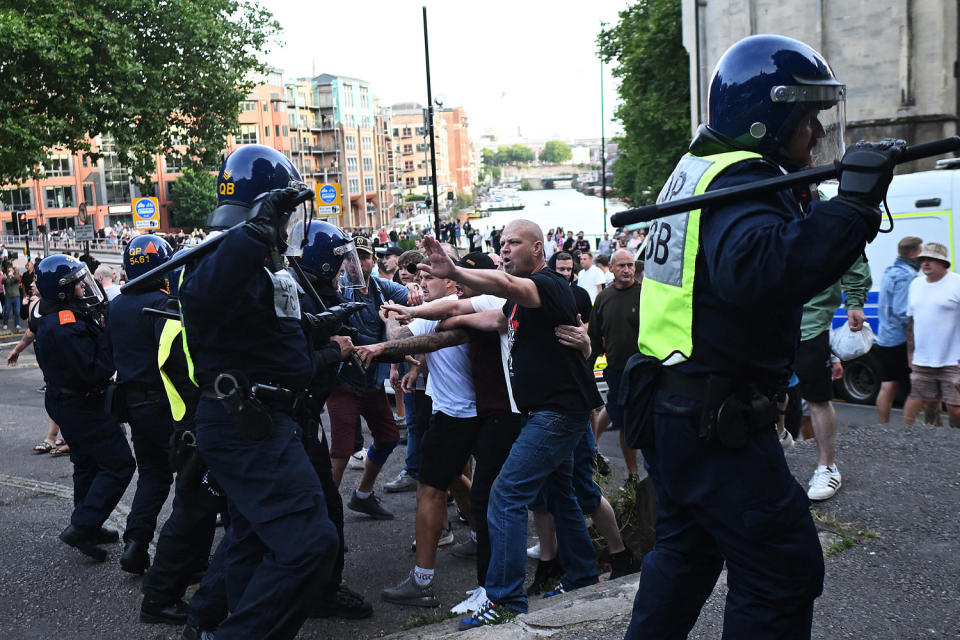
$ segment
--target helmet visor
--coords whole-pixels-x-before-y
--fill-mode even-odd
[[[283,252],[285,256],[296,257],[302,256],[304,247],[306,243],[306,234],[307,226],[312,218],[313,209],[312,198],[297,205],[288,218],[285,231],[287,249]],[[290,186],[302,191],[309,188],[305,183],[291,181]]]
[[[785,158],[797,166],[807,167],[831,164],[844,154],[845,98],[845,86],[834,81],[821,84],[806,84],[774,86],[771,91],[771,100],[775,103],[784,103],[793,106],[794,117],[788,119],[788,137],[783,141]]]
[[[365,281],[360,262],[354,242],[352,241],[334,249],[334,254],[343,257],[338,277],[341,288],[346,289],[362,289],[365,285]]]
[[[104,301],[104,297],[100,287],[90,272],[85,268],[74,272],[60,281],[61,286],[65,286],[66,290],[74,300],[89,307],[95,307]]]

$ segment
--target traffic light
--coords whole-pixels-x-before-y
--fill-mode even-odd
[[[21,211],[17,213],[18,222],[25,223],[27,218],[27,214],[26,213]]]

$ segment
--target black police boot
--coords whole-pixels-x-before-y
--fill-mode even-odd
[[[99,545],[113,544],[119,542],[120,538],[120,534],[117,530],[101,527],[93,536],[94,544]]]
[[[310,614],[310,618],[321,618],[334,617],[348,619],[361,619],[371,617],[373,613],[372,605],[364,600],[363,596],[341,584],[334,594],[318,599]]]
[[[142,601],[140,612],[140,621],[144,623],[157,623],[184,624],[187,619],[187,615],[189,608],[187,604],[181,600],[166,604],[144,597]]]
[[[124,551],[120,559],[120,566],[125,572],[141,575],[148,569],[150,562],[148,551],[148,543],[136,540],[130,540],[125,543]]]
[[[98,562],[102,562],[106,559],[107,555],[106,551],[96,546],[95,535],[84,531],[70,525],[59,534],[59,538],[65,543]]]

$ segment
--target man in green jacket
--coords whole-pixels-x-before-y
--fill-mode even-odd
[[[812,500],[825,500],[831,498],[841,486],[841,475],[835,463],[836,445],[836,414],[831,401],[834,363],[832,361],[829,340],[829,332],[834,314],[843,301],[847,314],[851,331],[861,331],[865,321],[863,306],[872,283],[870,267],[861,256],[839,281],[811,299],[804,307],[801,325],[801,340],[795,361],[795,371],[799,379],[800,396],[807,402],[813,430],[818,444],[819,456],[818,466],[809,482],[808,497]]]

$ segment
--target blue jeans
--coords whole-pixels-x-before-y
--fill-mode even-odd
[[[12,315],[16,328],[20,328],[20,315],[21,299],[18,295],[17,297],[7,297],[4,304],[3,319],[3,326],[8,326],[9,317]]]
[[[560,561],[564,569],[563,586],[568,590],[597,582],[595,551],[573,489],[573,451],[582,438],[589,421],[589,413],[566,414],[552,411],[537,411],[526,415],[522,429],[492,488],[487,515],[491,546],[491,556],[485,587],[490,600],[517,612],[526,612],[528,607],[523,585],[526,575],[527,506],[532,503],[542,489],[548,487],[558,540]]]
[[[687,638],[726,561],[728,589],[722,638],[781,639],[810,638],[813,603],[822,590],[824,567],[822,553],[805,492],[790,473],[774,428],[750,437],[742,448],[730,448],[698,437],[700,402],[658,390],[653,411],[654,442],[642,450],[657,496],[656,544],[645,557],[626,640]]]

